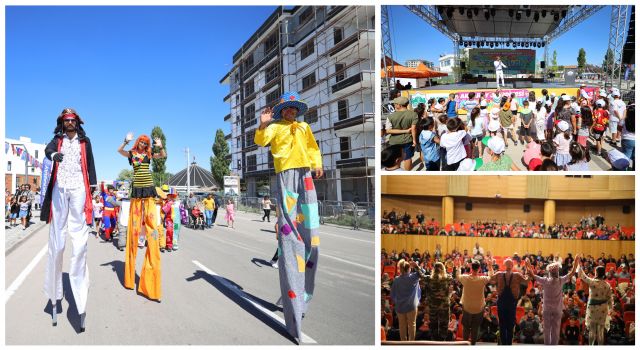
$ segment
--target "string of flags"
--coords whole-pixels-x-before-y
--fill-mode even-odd
[[[33,167],[37,167],[42,169],[42,162],[37,159],[28,153],[27,149],[23,147],[15,145],[5,141],[5,153],[9,153],[10,150],[13,155],[20,157],[21,160],[27,160]]]

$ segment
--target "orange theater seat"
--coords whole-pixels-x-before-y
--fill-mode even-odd
[[[618,284],[623,283],[629,283],[630,281],[630,279],[628,278],[618,278],[618,281],[617,279]]]
[[[463,333],[462,320],[463,314],[460,314],[460,316],[458,322],[456,334],[456,339],[457,341],[461,341],[464,340],[463,337]]]
[[[616,264],[614,263],[607,263],[605,267],[606,272],[611,271],[609,270],[614,270],[614,272],[616,268]]]
[[[395,279],[396,267],[392,265],[393,266],[385,266],[383,270],[383,274],[386,273],[388,274],[391,279]]]
[[[519,324],[521,319],[526,313],[525,308],[523,307],[517,307],[516,310],[516,323]]]
[[[381,341],[386,341],[386,334],[385,330],[383,326],[381,326]]]

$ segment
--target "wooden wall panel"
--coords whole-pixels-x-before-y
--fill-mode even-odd
[[[575,222],[579,221],[582,216],[587,216],[591,213],[594,217],[600,213],[605,217],[605,224],[610,225],[620,224],[622,226],[635,226],[635,206],[633,200],[620,200],[615,202],[607,201],[556,201],[556,223]],[[623,214],[623,205],[630,205],[631,214]]]
[[[441,197],[420,197],[406,196],[382,195],[382,214],[385,210],[390,211],[395,207],[397,215],[402,215],[405,209],[414,219],[419,209],[423,211],[426,220],[430,220],[433,216],[440,223],[442,219],[442,201]]]
[[[622,254],[635,253],[635,241],[602,241],[580,240],[537,239],[517,238],[455,237],[404,235],[381,235],[381,246],[389,252],[393,250],[400,251],[404,250],[411,252],[417,248],[422,252],[426,250],[433,252],[437,243],[441,245],[443,251],[449,252],[454,249],[462,250],[466,249],[471,250],[477,241],[485,251],[491,251],[494,256],[511,256],[516,252],[521,255],[525,253],[537,253],[539,249],[544,254],[559,254],[564,257],[569,253],[575,254],[580,253],[586,255],[598,256],[603,252],[618,257]]]
[[[564,176],[553,176],[549,183],[549,199],[567,200],[602,199],[629,199],[634,198],[635,185],[634,182],[634,176],[594,176],[590,178],[568,178]]]
[[[411,175],[405,176],[395,175],[381,176],[385,178],[383,182],[382,194],[414,195],[415,196],[441,196],[446,195],[448,187],[448,176]]]
[[[478,219],[491,219],[495,218],[500,221],[512,222],[516,220],[530,222],[534,221],[538,222],[543,219],[543,201],[539,200],[526,201],[521,199],[494,199],[472,198],[455,198],[454,221],[458,222],[463,219],[467,222],[474,222]],[[528,214],[524,212],[524,203],[529,203],[531,210]],[[472,203],[472,210],[468,212],[465,208],[466,203]]]

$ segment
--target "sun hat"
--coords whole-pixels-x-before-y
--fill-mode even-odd
[[[491,138],[488,142],[488,146],[494,154],[501,154],[504,152],[505,148],[505,143],[503,139],[499,137],[496,136]]]
[[[500,123],[496,120],[491,120],[493,121],[490,121],[487,128],[490,132],[494,132],[498,131],[500,127]]]
[[[605,102],[604,100],[600,99],[599,98],[596,102],[597,105],[603,107],[604,107],[606,103]]]
[[[475,159],[475,170],[477,170],[482,167],[483,163],[483,159],[480,157]]]
[[[397,96],[392,102],[393,104],[406,105],[409,101],[409,99],[407,97],[403,96]]]
[[[500,118],[499,117],[499,115],[500,109],[497,107],[493,107],[490,113],[491,114],[491,118],[496,119]]]
[[[296,108],[298,111],[296,117],[304,115],[308,108],[307,103],[301,100],[299,94],[296,92],[286,92],[282,94],[278,104],[273,107],[273,119],[276,120],[282,119],[281,112],[284,108],[291,107]]]
[[[559,129],[563,132],[567,131],[569,129],[569,125],[566,121],[562,120],[557,124],[558,129]]]
[[[467,158],[461,161],[457,170],[458,171],[474,171],[476,165],[475,164],[475,159]]]
[[[486,100],[482,100],[480,103],[481,108],[482,107],[486,107],[487,106],[487,102]]]

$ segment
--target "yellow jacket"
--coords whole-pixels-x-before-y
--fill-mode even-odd
[[[257,145],[264,146],[270,145],[276,173],[295,168],[308,168],[313,169],[322,167],[322,157],[318,145],[308,124],[304,122],[290,122],[283,119],[272,123],[262,130],[256,130],[254,141]]]

